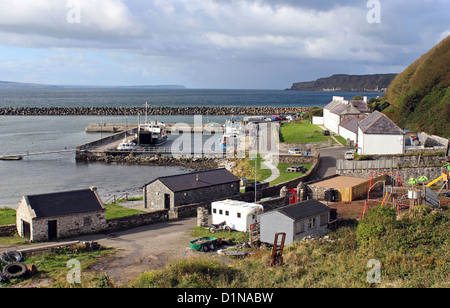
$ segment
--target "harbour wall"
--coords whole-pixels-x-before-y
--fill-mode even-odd
[[[307,112],[310,107],[213,107],[202,106],[198,107],[150,107],[146,110],[148,115],[232,115],[262,115],[285,114],[291,114],[301,112]],[[106,115],[104,116],[115,115],[121,116],[132,115],[145,114],[145,107],[4,107],[0,109],[0,115],[11,116],[61,116],[78,115],[82,116],[97,115]]]

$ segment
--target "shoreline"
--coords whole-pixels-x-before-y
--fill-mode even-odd
[[[145,107],[2,107],[0,110],[0,116],[87,116],[91,115],[96,116],[121,116],[145,114]],[[293,114],[301,112],[306,112],[312,107],[272,107],[268,106],[256,107],[211,107],[201,106],[199,107],[150,107],[146,110],[148,115],[227,115],[263,115],[286,114]]]

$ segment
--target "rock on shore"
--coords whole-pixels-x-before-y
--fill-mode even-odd
[[[108,163],[127,164],[137,165],[174,166],[179,166],[183,167],[197,171],[202,171],[216,169],[220,166],[219,165],[224,163],[223,159],[219,159],[210,157],[195,158],[191,157],[179,157],[177,158],[169,156],[138,156],[130,155],[122,156],[105,155],[101,156],[94,156],[84,157],[85,161],[96,162]]]
[[[291,114],[301,112],[307,112],[310,107],[149,107],[147,111],[149,115],[232,115],[261,115],[284,114]],[[0,109],[0,115],[21,116],[61,116],[78,115],[82,116],[97,115],[136,115],[145,113],[145,108],[137,107],[4,107]]]

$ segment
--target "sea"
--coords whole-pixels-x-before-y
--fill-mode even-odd
[[[138,123],[138,116],[0,116],[0,155],[27,154],[54,151],[69,150],[65,152],[26,156],[21,161],[0,161],[0,207],[9,207],[16,208],[23,196],[89,188],[96,186],[103,201],[108,201],[115,197],[142,195],[142,187],[147,183],[159,177],[192,172],[184,167],[143,166],[97,163],[76,163],[73,149],[81,144],[105,137],[107,133],[86,133],[85,128],[91,123]],[[0,107],[143,107],[147,101],[149,106],[187,107],[206,106],[234,107],[239,106],[303,107],[324,106],[330,102],[333,96],[343,96],[346,100],[358,95],[376,98],[380,93],[366,92],[362,93],[350,92],[311,92],[276,90],[169,89],[89,88],[46,88],[30,89],[0,89]],[[174,116],[157,116],[157,120],[167,123],[194,123],[194,116]],[[202,116],[202,122],[223,124],[228,116]]]

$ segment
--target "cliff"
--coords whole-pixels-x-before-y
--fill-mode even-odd
[[[355,92],[362,92],[366,91],[373,92],[380,92],[384,91],[395,77],[397,74],[386,74],[364,75],[352,75],[338,74],[330,77],[317,79],[316,81],[294,83],[290,89],[291,90],[306,91],[332,91]]]

